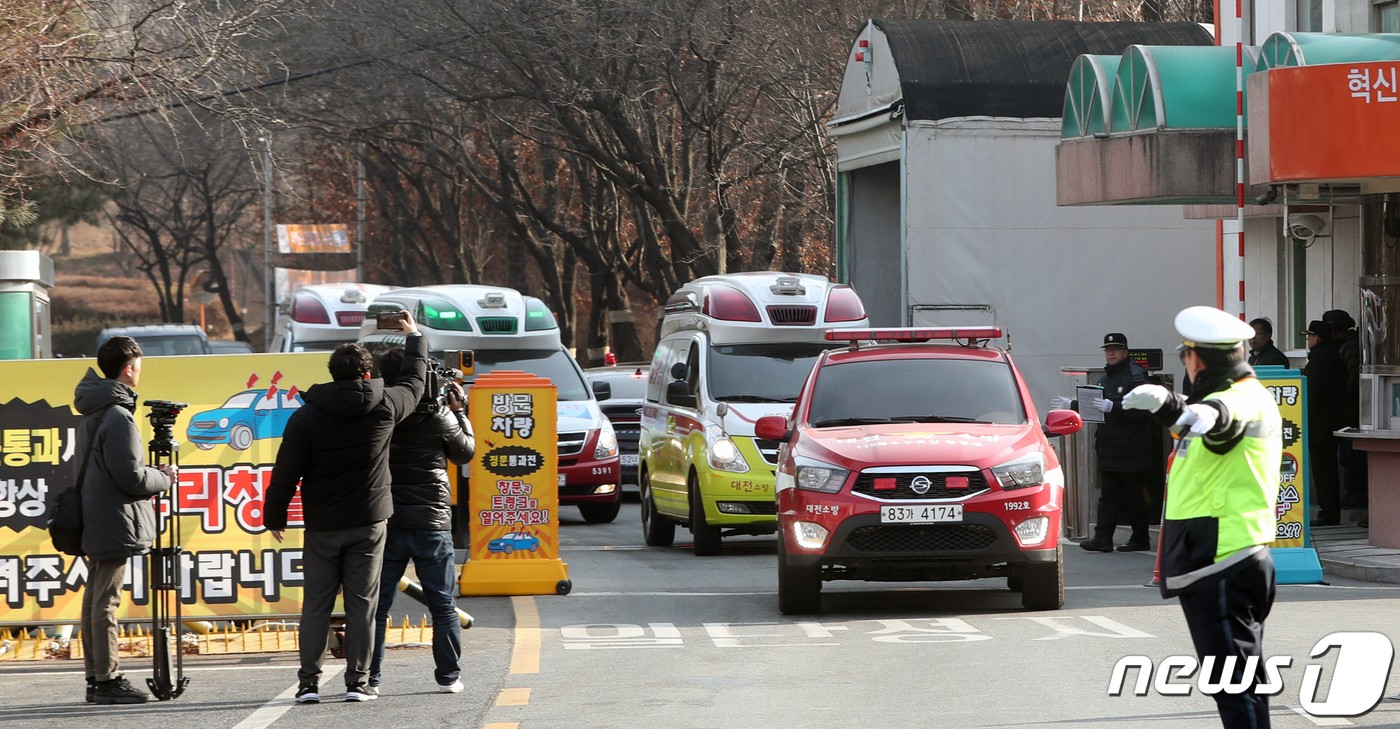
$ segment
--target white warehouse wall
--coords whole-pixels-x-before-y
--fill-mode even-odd
[[[1216,303],[1215,221],[1186,220],[1180,205],[1056,207],[1055,150],[1061,125],[1058,119],[965,118],[907,124],[905,168],[905,242],[909,263],[909,305],[989,304],[995,307],[995,321],[1009,333],[1012,353],[1043,413],[1051,396],[1070,393],[1070,379],[1061,373],[1061,366],[1102,366],[1101,337],[1108,331],[1123,331],[1134,348],[1162,347],[1166,369],[1180,385],[1183,375],[1173,349],[1180,342],[1171,322],[1179,309],[1196,304]],[[913,320],[913,324],[952,323],[953,313]]]

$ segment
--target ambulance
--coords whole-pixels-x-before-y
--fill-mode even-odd
[[[475,378],[495,370],[518,370],[549,378],[557,388],[559,493],[561,505],[577,505],[584,520],[593,523],[613,522],[620,510],[620,472],[617,441],[611,424],[603,414],[576,361],[562,345],[557,321],[542,300],[505,287],[477,285],[439,285],[396,289],[379,296],[370,307],[358,339],[373,350],[403,345],[405,334],[376,328],[376,313],[403,310],[411,312],[431,354],[440,361],[447,350],[471,350],[475,359]]]
[[[279,304],[279,320],[271,350],[277,352],[331,351],[341,344],[356,341],[369,304],[379,295],[392,290],[393,286],[351,283],[304,285]]]
[[[639,489],[645,543],[652,546],[671,546],[677,525],[684,525],[691,531],[695,555],[719,554],[723,535],[773,533],[777,527],[774,479],[779,443],[755,437],[754,425],[761,416],[788,415],[815,359],[825,350],[838,345],[824,338],[831,328],[867,328],[868,321],[862,301],[851,287],[830,282],[822,276],[769,271],[707,276],[684,285],[667,301],[656,348],[649,370],[641,420]]]

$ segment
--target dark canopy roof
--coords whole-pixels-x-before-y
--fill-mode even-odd
[[[1211,35],[1196,23],[1156,23],[1122,22],[897,20],[873,19],[875,26],[885,33],[898,71],[907,118],[929,120],[969,116],[992,116],[1026,118],[1059,118],[1062,114],[1067,78],[1074,60],[1082,54],[1119,55],[1130,45],[1212,45]]]

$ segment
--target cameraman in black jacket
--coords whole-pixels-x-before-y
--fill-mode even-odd
[[[457,382],[448,381],[445,386],[446,408],[439,407],[436,392],[426,392],[417,410],[393,430],[389,455],[394,513],[390,520],[381,575],[374,652],[369,674],[369,684],[375,691],[380,686],[388,616],[398,584],[410,560],[414,563],[433,622],[433,651],[438,691],[456,694],[464,689],[460,677],[461,630],[455,602],[456,578],[451,516],[451,496],[445,461],[461,466],[469,462],[474,452],[474,436],[464,416],[465,396]],[[379,363],[381,375],[388,384],[397,380],[402,368],[405,351],[398,347],[383,354]]]

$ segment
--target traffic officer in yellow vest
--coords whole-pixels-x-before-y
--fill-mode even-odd
[[[1274,397],[1257,379],[1246,361],[1245,344],[1254,330],[1234,316],[1213,307],[1193,306],[1178,313],[1174,324],[1184,341],[1177,350],[1193,386],[1189,399],[1158,385],[1140,385],[1123,398],[1123,408],[1149,410],[1164,427],[1170,427],[1180,436],[1167,482],[1165,516],[1159,541],[1163,597],[1179,597],[1196,651],[1211,681],[1249,682],[1249,689],[1235,695],[1219,691],[1214,697],[1224,727],[1256,729],[1270,727],[1267,698],[1252,690],[1264,678],[1262,648],[1263,626],[1275,598],[1275,571],[1268,544],[1275,539],[1278,477],[1282,451],[1281,419]],[[1253,656],[1257,662],[1253,677],[1244,675],[1245,660]],[[1233,657],[1230,676],[1222,676],[1225,659]]]

